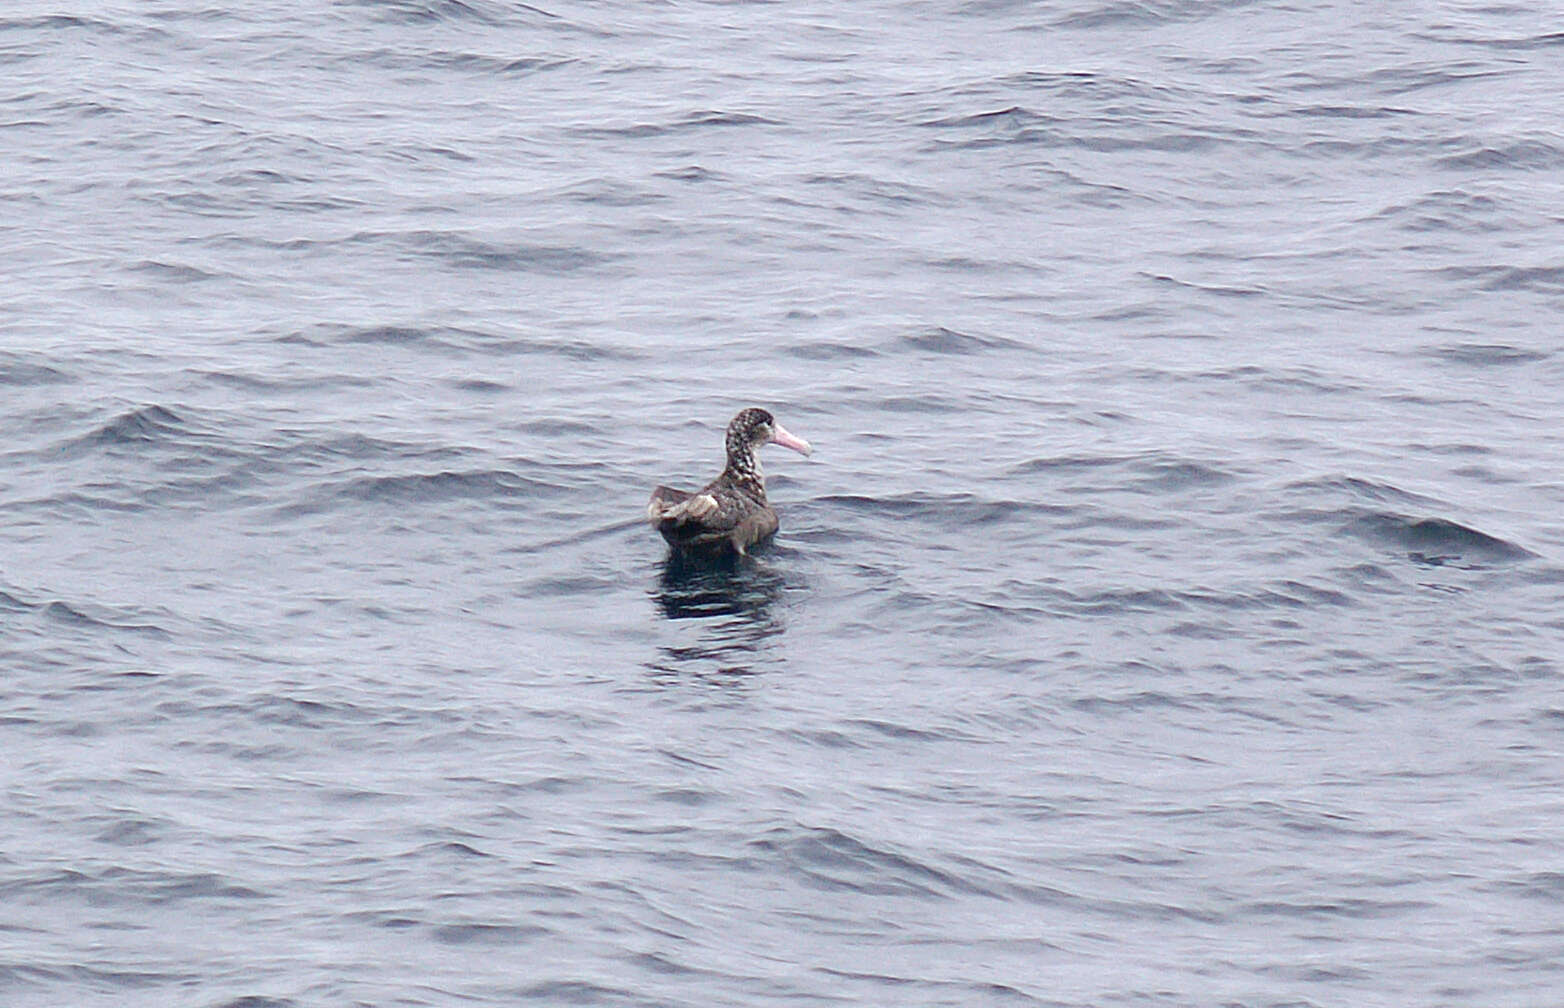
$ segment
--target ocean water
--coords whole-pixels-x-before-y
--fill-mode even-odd
[[[1541,1006],[1564,1003],[1564,436],[1564,135],[1559,125],[1564,29],[1529,5],[943,0],[820,3],[420,0],[219,5],[17,0],[0,12],[0,559],[0,1002],[8,1006],[913,1005]],[[782,529],[771,547],[730,569],[674,566],[640,514],[654,484],[694,486],[717,472],[726,420],[753,403],[816,445],[814,457],[765,454]]]

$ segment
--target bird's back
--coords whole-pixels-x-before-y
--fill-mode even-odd
[[[730,549],[742,553],[759,541],[775,533],[779,524],[776,514],[763,499],[758,500],[721,476],[694,494],[659,485],[653,492],[648,507],[648,519],[670,545],[678,549],[697,551]]]

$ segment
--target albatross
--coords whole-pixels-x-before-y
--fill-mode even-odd
[[[789,433],[764,409],[750,407],[739,412],[728,425],[725,439],[726,465],[721,475],[694,494],[659,485],[652,493],[647,509],[647,518],[676,552],[744,555],[750,546],[776,533],[779,517],[767,502],[763,471],[756,452],[764,444],[775,443],[809,456],[811,449],[808,442]]]

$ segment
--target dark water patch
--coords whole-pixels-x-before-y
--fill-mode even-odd
[[[213,873],[196,873],[172,877],[160,882],[147,879],[154,893],[154,902],[187,902],[193,900],[255,900],[267,898],[266,894],[251,888],[231,882],[223,876]],[[126,874],[133,878],[141,875],[126,870]],[[114,874],[111,870],[105,877],[112,878]]]
[[[516,425],[516,430],[541,439],[572,438],[600,434],[603,424],[584,420],[573,420],[563,417],[549,417],[525,421]]]
[[[531,74],[568,66],[579,61],[573,57],[535,56],[494,56],[466,51],[432,50],[417,47],[398,49],[384,48],[344,55],[337,61],[352,66],[371,65],[398,70],[425,73],[443,70],[451,70],[499,77]]]
[[[687,113],[681,121],[684,126],[691,127],[717,126],[781,125],[780,121],[755,114],[714,110],[701,110]]]
[[[1464,172],[1485,172],[1552,170],[1564,165],[1564,148],[1537,140],[1521,140],[1498,146],[1478,146],[1436,159],[1435,164],[1442,169]]]
[[[391,325],[379,325],[359,328],[343,328],[338,330],[337,341],[345,343],[391,344],[396,345],[434,343],[448,349],[452,344],[439,338],[441,330]]]
[[[936,742],[958,740],[974,742],[979,740],[970,736],[944,731],[938,731],[868,718],[847,719],[843,724],[860,729],[866,729],[884,737],[900,741],[923,742]]]
[[[700,165],[693,164],[684,167],[656,172],[655,177],[690,183],[702,183],[721,180],[727,177],[724,173],[706,168]]]
[[[1145,152],[1184,153],[1216,153],[1217,149],[1245,141],[1241,134],[1171,127],[1152,133],[1137,132],[1118,134],[1106,127],[1093,131],[1065,131],[1055,127],[1043,128],[1031,127],[955,141],[944,141],[934,146],[971,150],[1008,145],[1028,145],[1071,152],[1114,153]],[[1094,189],[1095,198],[1081,201],[1111,209],[1126,202],[1125,192]]]
[[[925,149],[934,155],[944,151],[981,150],[999,147],[1035,147],[1050,151],[1124,154],[1140,151],[1193,154],[1239,145],[1253,145],[1254,131],[1192,116],[1185,120],[1168,111],[1178,103],[1176,94],[1153,88],[1137,94],[1137,84],[1127,81],[1110,85],[1118,94],[1100,99],[1100,109],[1073,119],[1049,116],[1019,105],[975,114],[939,117],[919,123],[922,127],[946,131],[952,135],[933,137]],[[1030,165],[1040,179],[1052,178],[1077,183],[1083,190],[1095,192],[1099,204],[1112,207],[1133,198],[1155,202],[1148,194],[1124,187],[1100,188],[1090,180],[1048,164]]]
[[[566,489],[558,485],[525,477],[508,470],[490,469],[390,475],[359,476],[331,486],[325,492],[333,496],[375,503],[441,503],[453,501],[516,501],[556,495]]]
[[[1368,87],[1388,95],[1403,95],[1424,90],[1466,84],[1492,78],[1511,76],[1517,72],[1515,68],[1496,69],[1491,62],[1474,60],[1458,61],[1439,60],[1435,61],[1418,61],[1403,65],[1374,70],[1348,80],[1319,75],[1310,75],[1316,87],[1333,89],[1344,86],[1359,88]]]
[[[301,1008],[300,1003],[287,998],[281,998],[259,995],[245,995],[237,998],[219,1003],[213,1008]]]
[[[1186,609],[1188,604],[1173,590],[1155,589],[1122,588],[1089,593],[1076,596],[1069,607],[1082,615],[1113,616],[1131,612],[1166,612]]]
[[[725,698],[740,696],[748,685],[769,669],[776,669],[776,662],[763,656],[761,645],[764,640],[778,635],[781,629],[773,623],[743,619],[713,625],[714,630],[698,645],[659,648],[659,658],[643,663],[648,679],[661,688],[687,687],[692,684],[712,688]]]
[[[298,374],[285,377],[277,374],[265,374],[235,370],[191,369],[186,373],[203,382],[249,392],[270,394],[282,392],[311,391],[335,387],[361,387],[375,383],[371,377],[339,374]]]
[[[194,216],[216,219],[234,219],[247,217],[253,214],[257,201],[238,198],[232,193],[190,189],[167,191],[160,188],[146,192],[142,199],[164,208],[169,208]],[[191,280],[204,279],[200,277],[180,277],[176,275],[176,279]],[[157,274],[159,264],[154,264],[149,271]]]
[[[1115,210],[1135,204],[1144,205],[1157,203],[1156,197],[1144,191],[1067,171],[1056,170],[1048,172],[1049,176],[1065,187],[1068,198],[1073,205],[1101,210]],[[1035,277],[1037,268],[1036,264],[1028,264]]]
[[[182,406],[176,409],[154,404],[124,411],[84,434],[62,442],[53,454],[57,459],[95,459],[100,469],[77,480],[73,488],[25,503],[38,508],[133,511],[167,506],[207,502],[241,493],[245,486],[252,485],[267,468],[276,468],[266,460],[267,447],[248,440],[242,417],[213,413],[203,415]]]
[[[1437,567],[1469,557],[1488,562],[1512,562],[1534,557],[1534,553],[1516,544],[1444,518],[1417,518],[1390,512],[1369,512],[1352,517],[1342,529],[1349,534],[1408,551],[1408,556],[1417,562]]]
[[[474,269],[566,275],[597,268],[614,260],[616,256],[579,246],[533,243],[488,241],[460,232],[419,230],[407,232],[359,232],[350,239],[353,244],[393,245],[421,258],[426,258],[456,269]]]
[[[479,162],[479,158],[464,151],[448,145],[401,143],[384,148],[386,156],[404,160],[411,163],[420,163],[432,158],[462,164]],[[418,210],[431,213],[439,213],[443,211],[439,204],[418,206]]]
[[[725,971],[697,968],[676,960],[669,955],[656,953],[639,953],[627,957],[626,961],[636,967],[656,975],[669,976],[698,976],[720,978],[726,978],[729,974]]]
[[[532,354],[553,356],[576,362],[631,362],[652,359],[656,356],[623,347],[614,346],[606,339],[574,339],[551,336],[545,337],[529,336],[525,337],[496,337],[486,341],[482,348],[485,353],[493,355],[512,354]]]
[[[66,492],[33,499],[13,501],[12,506],[16,508],[36,511],[57,519],[81,520],[86,521],[107,513],[137,513],[146,511],[149,503],[141,497],[116,487],[114,497],[107,492],[88,493],[84,492]]]
[[[1054,19],[1050,25],[1055,28],[1078,30],[1109,28],[1149,28],[1168,23],[1204,20],[1226,16],[1231,12],[1256,5],[1260,0],[1145,0],[1110,0],[1105,3],[1090,4]]]
[[[1197,606],[1239,610],[1280,608],[1289,609],[1312,609],[1322,606],[1352,606],[1356,601],[1344,592],[1335,589],[1287,579],[1274,587],[1237,591],[1222,591],[1202,589],[1180,590],[1172,593],[1173,597]]]
[[[1527,898],[1539,899],[1549,903],[1564,904],[1564,872],[1545,870],[1530,873],[1522,876],[1501,881],[1496,884],[1499,889]]]
[[[74,380],[71,375],[55,366],[37,363],[17,354],[11,353],[0,354],[0,385],[26,387],[66,383]]]
[[[1167,83],[1124,74],[1081,70],[1025,70],[981,81],[976,86],[985,91],[996,88],[1009,92],[1040,92],[1048,97],[1049,108],[1057,106],[1062,99],[1068,99],[1071,105],[1097,105],[1107,101],[1118,101],[1132,96],[1148,99],[1165,96],[1170,93]],[[968,87],[960,84],[952,93],[958,95],[966,93]]]
[[[1504,344],[1486,344],[1462,343],[1432,347],[1427,352],[1432,356],[1454,363],[1478,366],[1506,366],[1538,362],[1550,358],[1550,353]]]
[[[1164,274],[1143,273],[1138,275],[1162,285],[1230,298],[1248,298],[1266,295],[1271,292],[1259,287],[1212,284],[1205,284],[1180,279]]]
[[[878,205],[897,208],[909,208],[942,201],[937,191],[929,187],[880,178],[860,172],[805,175],[799,181],[805,186],[822,187],[835,194],[844,194]]]
[[[1303,899],[1295,900],[1257,901],[1238,907],[1237,912],[1247,917],[1324,918],[1358,920],[1374,920],[1404,918],[1430,909],[1436,905],[1426,901],[1414,900],[1382,900],[1349,897],[1335,900]]]
[[[637,535],[633,537],[644,542],[657,541],[645,539],[642,534],[653,535],[643,518],[629,518],[594,525],[589,527],[576,527],[564,526],[568,529],[564,535],[550,535],[545,538],[508,547],[505,552],[519,554],[546,554],[565,547],[580,548],[589,543],[600,543],[603,549],[619,549],[632,538],[627,535],[633,530]],[[555,520],[564,520],[573,512],[552,512]],[[569,499],[576,496],[576,491],[566,489],[567,505]],[[551,526],[550,532],[558,530]],[[602,543],[607,539],[612,543]]]
[[[710,805],[721,801],[723,797],[720,793],[713,790],[687,787],[659,789],[651,795],[653,800],[692,808]]]
[[[27,31],[70,32],[79,31],[114,36],[130,34],[133,30],[127,26],[105,19],[65,14],[46,14],[33,16],[13,17],[0,17],[0,32]]]
[[[551,934],[550,929],[541,926],[504,923],[464,923],[432,927],[430,932],[435,941],[447,945],[495,945],[509,948],[519,942],[528,942]]]
[[[1396,117],[1415,116],[1421,114],[1415,110],[1401,107],[1370,105],[1321,104],[1288,107],[1282,114],[1300,116],[1308,118],[1339,119],[1380,119]]]
[[[90,872],[66,869],[39,875],[17,878],[0,886],[0,891],[19,898],[28,893],[42,893],[57,897],[77,896],[96,906],[157,906],[169,904],[184,904],[194,901],[260,900],[266,898],[264,894],[210,872],[184,873],[135,869],[118,866],[109,866]]]
[[[781,349],[783,353],[800,359],[821,361],[867,359],[879,357],[881,352],[871,347],[838,340],[814,340],[810,341],[787,342]]]
[[[75,117],[91,120],[103,118],[114,118],[128,116],[130,111],[125,107],[98,100],[75,98],[59,98],[49,103],[42,111],[58,115],[68,113]]]
[[[1437,506],[1438,502],[1432,498],[1405,490],[1388,483],[1351,476],[1332,476],[1315,478],[1291,483],[1284,489],[1290,494],[1310,494],[1322,492],[1332,495],[1343,495],[1354,501],[1361,502],[1423,507]]]
[[[570,66],[579,62],[576,57],[524,57],[498,58],[468,53],[447,54],[452,66],[470,69],[499,76],[524,75]]]
[[[377,243],[390,236],[404,247],[419,255],[458,269],[485,269],[522,272],[566,273],[599,264],[603,259],[586,250],[571,246],[531,245],[520,243],[508,246],[447,232],[426,231],[392,236],[382,234],[357,236]]]
[[[147,635],[161,639],[170,639],[171,634],[161,626],[149,623],[132,622],[135,617],[97,606],[74,605],[60,600],[55,600],[43,603],[28,604],[48,619],[58,624],[85,629],[99,629],[121,631]]]
[[[245,745],[220,739],[199,743],[177,743],[175,748],[212,756],[218,756],[242,762],[273,766],[285,761],[297,760],[307,755],[298,747],[274,743],[259,745]],[[209,713],[223,713],[215,708],[200,707],[186,704],[172,703],[157,705],[158,714],[170,717],[181,717],[194,713],[203,716]]]
[[[829,749],[870,749],[879,742],[861,739],[840,731],[820,728],[792,729],[781,733],[787,737],[810,747],[823,747]]]
[[[1099,322],[1158,322],[1172,317],[1172,313],[1163,305],[1153,302],[1143,302],[1138,304],[1116,305],[1091,315],[1091,320]],[[1142,338],[1151,339],[1188,339],[1211,340],[1215,338],[1209,334],[1175,334],[1163,332],[1146,332]]]
[[[130,271],[148,274],[161,279],[173,280],[185,283],[193,283],[217,278],[218,275],[187,264],[166,262],[157,260],[144,260],[127,267]]]
[[[488,0],[343,0],[339,4],[369,9],[375,13],[379,20],[403,24],[424,25],[434,23],[464,23],[494,26],[506,23],[506,9],[528,10],[525,4],[502,4]]]
[[[879,401],[879,408],[890,413],[925,414],[949,414],[964,413],[973,408],[970,399],[956,396],[937,393],[925,393],[917,395],[898,395],[885,397]]]
[[[268,167],[250,167],[250,169],[238,169],[216,178],[218,186],[289,186],[289,184],[312,183],[320,180],[296,173],[279,172]]]
[[[970,980],[941,980],[920,976],[907,976],[886,972],[818,966],[814,970],[826,976],[845,980],[866,981],[876,988],[897,991],[894,996],[881,993],[879,996],[899,1004],[956,1005],[982,1005],[1011,1003],[1039,1008],[1078,1008],[1079,1002],[1060,1001],[1036,997],[1008,984],[992,981]],[[1028,950],[1034,954],[1062,951],[1056,944],[1034,938],[1027,941]]]
[[[645,1006],[646,1000],[643,993],[581,980],[547,980],[505,993],[507,999],[514,997],[520,1001],[551,1005],[611,1006],[622,1005]]]
[[[1564,46],[1564,32],[1548,32],[1539,34],[1508,37],[1478,37],[1470,34],[1470,26],[1461,25],[1459,34],[1447,34],[1443,32],[1418,32],[1412,37],[1437,43],[1450,43],[1490,49],[1508,53],[1529,51]],[[1496,13],[1520,12],[1520,8],[1490,7],[1490,11]],[[1448,24],[1439,26],[1454,31],[1454,26]]]
[[[188,972],[182,973],[161,970],[103,967],[73,964],[50,971],[60,981],[70,986],[96,992],[110,991],[115,992],[179,986],[186,989],[206,978]]]
[[[273,180],[268,184],[252,178],[247,181],[240,177],[230,177],[218,181],[235,192],[224,203],[229,206],[303,214],[317,214],[328,211],[358,209],[367,205],[364,200],[341,194],[325,194],[309,189],[305,195],[288,195],[293,189],[284,189],[281,182]],[[320,183],[299,181],[293,187]],[[263,171],[244,175],[265,175]]]
[[[1192,376],[1201,381],[1237,381],[1252,389],[1276,389],[1288,392],[1321,392],[1327,394],[1358,391],[1359,386],[1312,367],[1260,367],[1253,364],[1241,364],[1239,366],[1201,372]]]
[[[1031,260],[963,255],[951,255],[941,248],[935,254],[924,257],[922,261],[931,268],[950,271],[968,278],[976,274],[992,276],[1003,272],[1032,279],[1038,274],[1039,266]]]
[[[361,805],[395,806],[405,802],[408,796],[404,794],[350,786],[326,788],[323,792],[326,802]]]
[[[552,574],[537,578],[526,583],[524,593],[529,597],[541,598],[558,597],[572,597],[586,595],[604,595],[622,583],[616,578],[583,574]]]
[[[1401,230],[1416,234],[1446,232],[1481,233],[1502,231],[1512,226],[1515,222],[1502,215],[1511,208],[1510,204],[1490,195],[1459,190],[1439,189],[1405,202],[1396,203],[1377,212],[1366,219],[1365,223],[1390,222]]]
[[[1162,457],[1140,459],[1133,467],[1126,487],[1139,492],[1162,494],[1204,489],[1231,484],[1236,479],[1233,475],[1217,467],[1192,460],[1171,459]]]
[[[181,415],[172,409],[156,404],[150,404],[121,413],[92,431],[70,442],[70,448],[142,448],[155,444],[164,444],[180,440],[193,433],[193,429]]]
[[[1019,500],[986,500],[973,494],[909,493],[879,497],[845,494],[820,496],[810,500],[807,505],[811,514],[819,507],[878,517],[899,522],[913,521],[947,528],[983,526],[1060,515],[1071,510],[1066,506]]]
[[[545,794],[554,795],[582,791],[587,784],[580,778],[569,778],[551,775],[520,782],[502,785],[507,794]]]
[[[304,330],[295,330],[275,338],[276,342],[322,348],[364,344],[398,348],[414,352],[436,351],[449,354],[474,354],[489,357],[517,354],[548,355],[575,361],[632,361],[646,358],[641,352],[613,345],[606,341],[543,335],[514,336],[497,332],[450,326],[410,326],[391,324],[353,326],[323,322]],[[367,385],[375,381],[371,374],[357,375],[338,372],[313,379],[324,387],[328,384]]]
[[[346,701],[328,701],[274,694],[256,697],[241,704],[224,705],[221,709],[228,712],[241,713],[261,723],[313,730],[330,730],[335,726],[366,723],[384,724],[388,721],[384,711],[368,709]]]
[[[484,379],[462,379],[449,382],[451,387],[459,391],[490,395],[495,395],[514,391],[514,387],[506,383]]]
[[[357,911],[344,915],[348,920],[376,927],[399,931],[425,926],[425,922],[417,917],[396,911],[380,910]]]
[[[816,888],[878,896],[911,895],[943,897],[956,893],[992,895],[991,890],[886,847],[875,847],[834,828],[775,828],[760,839],[750,841],[746,846]]]
[[[1453,267],[1438,271],[1442,275],[1465,279],[1479,279],[1481,288],[1488,291],[1507,292],[1525,291],[1550,294],[1564,293],[1564,266],[1523,267],[1491,265],[1479,267]]]
[[[1011,106],[996,110],[942,117],[918,123],[922,127],[943,129],[981,127],[988,129],[1013,129],[1050,120],[1028,109],[1018,106]]]
[[[579,203],[584,205],[623,208],[644,207],[669,199],[666,195],[648,190],[630,182],[607,178],[595,178],[575,183],[554,191],[548,198]]]
[[[1132,460],[1130,456],[1098,456],[1066,455],[1038,458],[1017,464],[1009,470],[1009,475],[1024,475],[1038,473],[1067,473],[1092,470],[1121,465]]]
[[[1012,466],[1008,471],[1010,476],[1047,475],[1066,479],[1073,475],[1104,470],[1123,470],[1107,487],[1157,495],[1208,489],[1232,484],[1238,477],[1218,465],[1197,460],[1173,457],[1159,452],[1133,456],[1093,456],[1067,455],[1032,459]],[[1099,481],[1087,486],[1072,485],[1072,489],[1095,493],[1105,489],[1105,484]]]
[[[1358,713],[1370,713],[1392,709],[1395,705],[1388,701],[1371,700],[1358,695],[1338,693],[1319,689],[1310,689],[1309,696],[1330,706]]]
[[[573,127],[568,131],[574,135],[587,138],[609,138],[646,139],[711,128],[779,126],[780,122],[760,115],[712,110],[698,110],[686,113],[672,120],[663,122],[646,122],[615,126],[591,126]]]
[[[1173,709],[1191,711],[1210,709],[1216,699],[1213,695],[1175,694],[1159,690],[1141,690],[1125,695],[1080,697],[1071,701],[1069,706],[1077,710],[1106,713],[1111,716],[1118,717],[1159,709]]]
[[[896,341],[897,346],[929,353],[967,355],[1000,348],[1014,348],[1020,346],[1015,341],[993,336],[983,336],[958,331],[941,326],[933,326],[902,334]]]
[[[426,463],[464,459],[467,453],[460,449],[443,444],[390,439],[357,432],[336,432],[325,430],[287,428],[277,432],[278,440],[270,446],[270,451],[298,463],[306,463],[305,468],[319,468],[323,463],[337,466],[345,463],[363,465],[376,462],[420,460]]]

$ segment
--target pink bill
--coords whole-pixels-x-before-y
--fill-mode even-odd
[[[773,423],[771,441],[807,456],[811,453],[811,447],[808,442],[789,433],[779,424]]]

